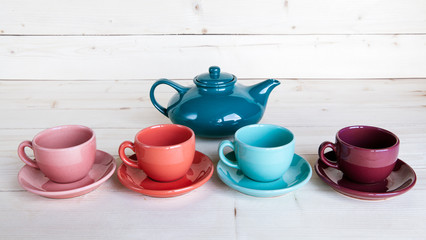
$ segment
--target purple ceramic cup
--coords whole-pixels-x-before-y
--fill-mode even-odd
[[[388,177],[394,168],[398,155],[400,141],[396,135],[384,129],[371,126],[350,126],[339,130],[336,136],[336,143],[332,143],[327,141],[322,143],[319,148],[319,155],[321,160],[328,166],[341,170],[345,176],[354,181],[361,183],[373,183],[381,181]],[[330,161],[325,155],[325,148],[332,148],[336,154],[337,161]]]

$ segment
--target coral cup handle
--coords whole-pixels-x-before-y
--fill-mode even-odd
[[[133,151],[135,152],[135,148],[133,143],[129,141],[126,141],[122,143],[119,148],[119,155],[122,161],[127,165],[134,168],[139,168],[137,162],[130,159],[129,159],[125,153],[125,148],[129,148]]]
[[[335,152],[336,152],[336,148],[335,144],[327,141],[322,143],[321,143],[320,147],[319,145],[318,153],[322,162],[323,162],[328,166],[334,168],[338,168],[337,162],[329,160],[325,155],[325,150],[326,148],[330,148]]]
[[[160,112],[167,117],[168,117],[168,109],[162,106],[156,101],[154,92],[155,92],[156,87],[162,84],[168,85],[175,89],[178,93],[181,99],[181,97],[190,89],[185,87],[184,87],[170,80],[166,79],[159,79],[159,80],[155,82],[152,86],[150,90],[150,99],[155,108]]]
[[[33,149],[32,142],[27,140],[28,141],[23,141],[18,147],[18,155],[23,162],[29,166],[33,167],[34,168],[39,169],[39,168],[35,160],[36,159],[33,159],[29,158],[25,152],[25,148],[28,147],[32,149]]]
[[[219,153],[220,159],[222,162],[230,167],[238,169],[240,169],[238,165],[233,161],[232,161],[225,157],[225,156],[223,153],[223,151],[225,147],[230,147],[233,151],[234,149],[234,145],[231,141],[227,140],[225,140],[221,142],[219,148]]]

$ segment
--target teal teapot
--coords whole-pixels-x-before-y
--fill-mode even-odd
[[[168,118],[174,123],[184,125],[191,128],[197,136],[213,138],[218,138],[233,135],[235,131],[244,126],[257,123],[261,120],[265,109],[270,92],[281,83],[277,80],[269,79],[252,86],[244,86],[237,83],[237,77],[228,73],[221,72],[219,67],[215,66],[211,66],[208,73],[200,74],[193,79],[195,86],[189,87],[185,87],[167,79],[160,79],[153,84],[150,91],[150,99],[155,108]],[[177,92],[170,100],[167,108],[163,107],[156,101],[154,92],[158,85],[165,84],[174,88]]]

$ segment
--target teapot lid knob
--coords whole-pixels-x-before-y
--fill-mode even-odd
[[[213,88],[230,86],[236,83],[236,77],[233,75],[225,72],[221,72],[220,68],[217,66],[211,66],[208,73],[204,73],[199,75],[194,78],[194,82],[197,86],[204,87],[208,87]]]
[[[218,79],[220,76],[220,68],[217,66],[212,66],[209,68],[209,72],[210,78],[214,79]]]

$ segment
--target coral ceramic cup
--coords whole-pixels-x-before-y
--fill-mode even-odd
[[[168,182],[177,180],[184,176],[190,168],[194,158],[195,152],[195,133],[189,128],[181,125],[173,124],[164,124],[162,125],[157,125],[146,128],[140,131],[136,134],[134,142],[126,141],[121,144],[119,148],[119,155],[123,162],[130,167],[142,169],[151,179],[163,182]],[[137,161],[131,160],[125,153],[126,148],[133,150],[136,154]]]
[[[330,167],[341,170],[347,178],[360,183],[373,183],[381,181],[388,177],[394,168],[398,155],[400,141],[396,135],[387,130],[381,128],[370,126],[350,126],[339,130],[336,136],[336,142],[332,143],[327,141],[322,143],[319,148],[319,152],[320,160]],[[336,153],[336,161],[329,160],[325,155],[325,148],[330,148]]]
[[[96,139],[94,131],[88,127],[77,125],[65,125],[51,128],[44,130],[36,135],[32,141],[23,141],[18,148],[18,155],[23,162],[29,166],[40,170],[46,177],[55,182],[60,183],[69,183],[77,181],[85,177],[89,172],[94,164],[96,152]],[[30,159],[25,152],[26,147],[31,148],[34,153],[34,159]]]
[[[234,142],[227,140],[222,141],[219,146],[219,152],[220,160],[225,164],[234,168],[240,169],[244,175],[256,181],[263,182],[267,182],[276,180],[283,176],[285,172],[289,167],[293,159],[295,146],[295,139],[293,133],[289,130],[281,126],[262,124],[255,124],[243,127],[236,131],[234,138]],[[229,147],[235,151],[236,162],[229,160],[223,153],[225,147]]]

